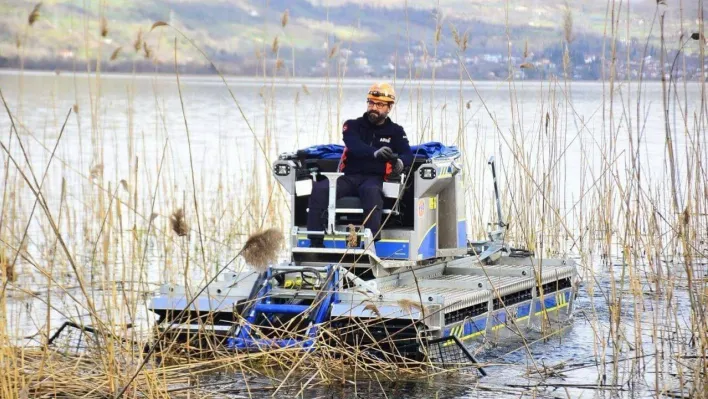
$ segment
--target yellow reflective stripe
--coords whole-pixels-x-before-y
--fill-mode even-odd
[[[562,296],[558,294],[556,294],[556,299],[557,303],[556,306],[551,307],[534,313],[535,315],[539,315],[544,313],[545,312],[549,312],[556,311],[560,309],[568,306],[568,304],[564,297],[564,295]],[[559,298],[563,297],[563,299],[562,300]]]
[[[327,241],[344,241],[347,239],[343,237],[342,238],[336,237],[335,237],[325,237],[324,240]],[[300,239],[306,239],[308,238],[306,234],[305,236],[304,234],[302,235],[298,235],[297,238]]]
[[[464,341],[465,340],[473,338],[480,335],[484,335],[486,332],[486,330],[482,330],[465,336],[459,338]]]
[[[409,240],[388,239],[382,239],[378,242],[392,242],[409,243]],[[338,241],[346,241],[347,238],[341,237],[343,238],[337,237],[327,237],[323,239],[327,241],[333,241],[331,240]],[[298,235],[297,238],[300,239],[308,239],[307,235],[302,234],[304,235]]]

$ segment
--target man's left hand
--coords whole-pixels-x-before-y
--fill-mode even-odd
[[[395,174],[400,174],[403,170],[404,165],[401,159],[397,159],[392,171]]]

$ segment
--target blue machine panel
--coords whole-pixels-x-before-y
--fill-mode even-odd
[[[418,250],[419,259],[426,259],[431,258],[436,256],[437,226],[434,224],[426,234],[422,240]]]
[[[466,248],[467,246],[466,220],[460,220],[459,222],[458,220],[457,239],[457,244],[458,248]]]

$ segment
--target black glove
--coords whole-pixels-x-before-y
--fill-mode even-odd
[[[374,152],[374,157],[377,159],[386,160],[391,159],[393,155],[393,152],[389,147],[385,146]]]
[[[397,175],[398,175],[403,171],[404,165],[401,159],[397,159],[395,165],[393,165],[393,167],[392,172]]]

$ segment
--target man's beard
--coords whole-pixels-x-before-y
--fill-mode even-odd
[[[373,124],[378,124],[384,121],[387,115],[382,114],[377,112],[378,111],[369,111],[367,117],[369,121]]]

